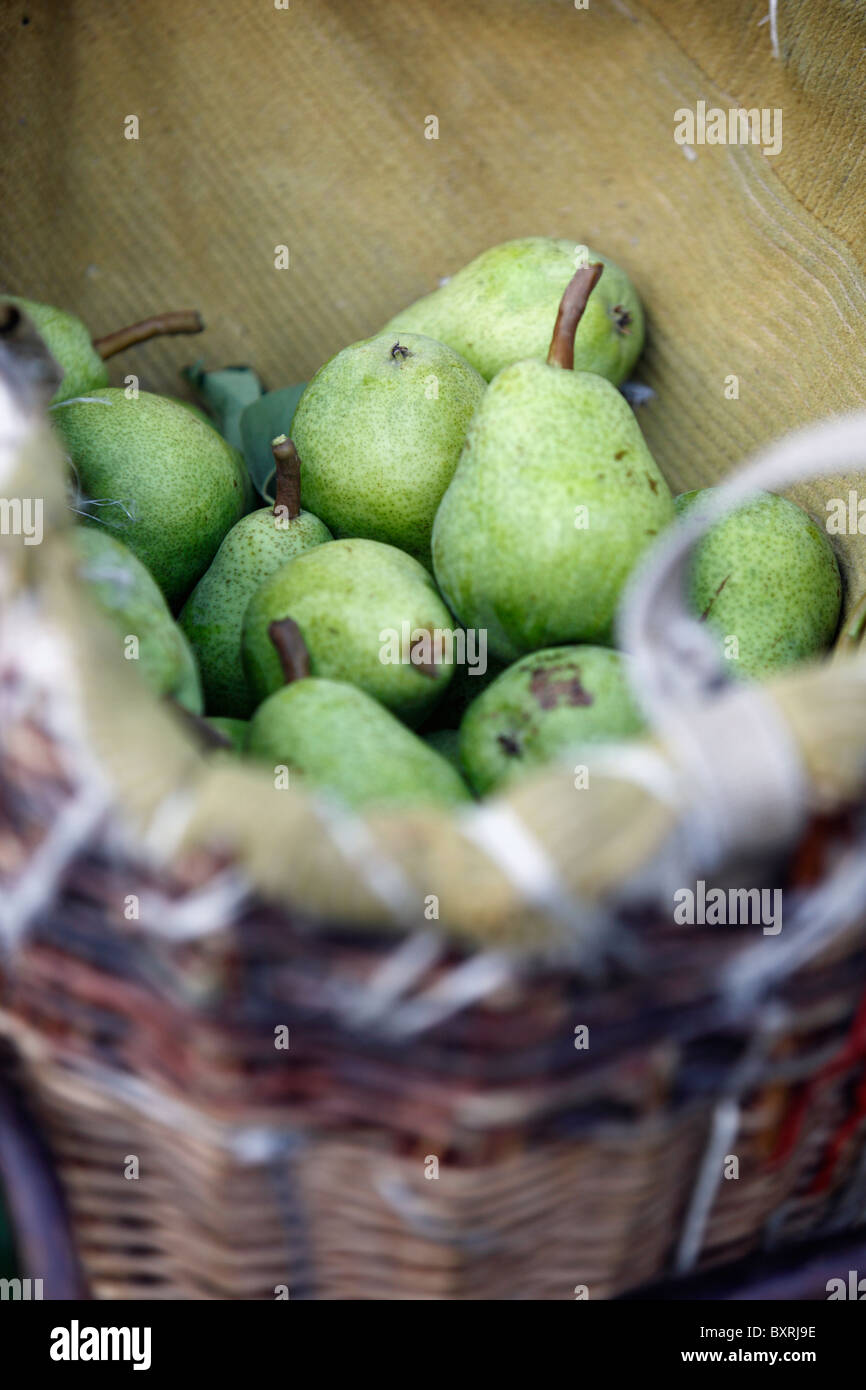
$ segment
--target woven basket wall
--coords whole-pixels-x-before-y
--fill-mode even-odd
[[[40,484],[49,499],[49,536],[37,551],[5,546],[0,677],[6,700],[0,808],[0,870],[16,892],[33,863],[47,865],[17,952],[2,974],[2,1026],[59,1168],[89,1286],[98,1297],[315,1297],[573,1298],[576,1284],[601,1297],[811,1231],[863,1221],[864,916],[853,909],[845,931],[736,1015],[720,1005],[719,984],[734,958],[756,948],[753,936],[688,932],[648,907],[610,907],[610,921],[636,946],[588,977],[582,939],[565,940],[548,900],[530,894],[454,821],[432,814],[369,817],[362,827],[324,823],[306,796],[275,793],[255,770],[209,763],[113,655],[71,579],[59,456],[45,432],[26,442],[7,490]],[[756,448],[797,426],[857,407],[866,396],[862,83],[851,54],[863,52],[866,22],[855,6],[780,0],[770,32],[764,3],[565,3],[293,4],[286,10],[222,0],[205,7],[84,3],[64,12],[41,1],[0,17],[6,195],[0,208],[0,278],[4,287],[78,311],[98,333],[166,306],[197,304],[209,325],[201,348],[210,366],[250,361],[271,387],[305,379],[335,349],[366,334],[487,245],[521,234],[573,235],[609,253],[631,272],[648,307],[649,345],[637,375],[656,392],[639,421],[674,491],[719,480]],[[810,779],[809,813],[833,815],[748,871],[796,897],[821,884],[859,843],[866,726],[863,674],[836,666],[783,680],[773,696],[796,736]],[[601,783],[588,810],[554,771],[513,792],[502,803],[549,856],[565,892],[598,903],[666,844],[674,821],[635,785]],[[701,146],[690,159],[673,139],[674,111],[697,103],[783,109],[783,151]],[[190,346],[169,340],[117,361],[147,388],[174,392]],[[864,550],[857,537],[839,539],[850,608],[866,587]],[[856,481],[826,477],[791,492],[816,514]],[[416,938],[429,892],[441,899],[442,939]],[[389,986],[395,953],[408,938],[404,989]],[[585,1057],[574,1049],[574,1027],[588,1023],[594,1043]],[[727,1153],[740,1160],[739,1181],[717,1180]],[[285,243],[292,267],[274,270],[274,246]],[[140,921],[123,916],[129,894],[142,901]],[[127,115],[139,116],[140,139],[123,138]],[[424,140],[427,115],[439,116],[439,140]],[[272,1045],[278,1027],[292,1034],[288,1053]]]

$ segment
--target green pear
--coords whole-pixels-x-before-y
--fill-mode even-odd
[[[89,331],[78,317],[64,310],[16,296],[3,296],[7,301],[13,304],[30,318],[51,353],[65,374],[53,398],[54,403],[75,396],[84,395],[108,385],[108,373],[102,358],[94,346]]]
[[[251,719],[247,751],[252,756],[276,765],[284,765],[314,787],[326,789],[353,808],[424,805],[454,806],[469,801],[469,792],[456,770],[384,707],[356,686],[321,678],[309,678],[283,687],[265,700]]]
[[[202,332],[204,325],[197,311],[179,311],[158,315],[116,331],[94,341],[84,323],[75,315],[50,305],[15,296],[3,296],[6,301],[15,305],[30,318],[51,353],[64,372],[64,377],[53,398],[53,404],[97,391],[109,384],[105,360],[129,347],[156,337],[170,334]]]
[[[489,381],[508,365],[527,359],[545,360],[556,310],[568,283],[584,258],[603,263],[606,272],[590,298],[577,335],[574,352],[574,369],[595,372],[617,385],[629,376],[644,343],[644,314],[639,297],[627,274],[610,260],[569,239],[533,237],[503,243],[485,251],[436,290],[395,316],[383,332],[426,334],[454,348]]]
[[[189,411],[197,418],[215,430],[217,427],[212,418],[196,403],[184,398],[176,397],[169,397],[185,409]]]
[[[759,679],[819,653],[830,645],[840,620],[842,586],[838,563],[826,534],[805,511],[784,497],[763,493],[714,525],[696,547],[689,590],[693,609],[721,638],[724,655],[731,660],[731,673]],[[703,489],[680,495],[675,503],[678,515],[685,515],[715,489]]]
[[[71,531],[71,541],[77,556],[77,572],[99,609],[117,631],[119,648],[127,659],[135,660],[142,676],[157,694],[172,697],[192,713],[199,714],[202,709],[202,695],[195,659],[183,634],[173,619],[161,591],[147,569],[126,546],[107,532],[93,527],[77,526]]]
[[[241,754],[246,751],[249,729],[249,721],[231,717],[211,716],[205,722],[226,740],[226,750],[236,754]]]
[[[482,377],[450,347],[415,334],[387,333],[349,346],[323,366],[304,390],[292,422],[292,435],[303,463],[302,498],[304,505],[322,518],[336,536],[365,537],[398,546],[430,567],[430,535],[436,510],[455,469],[469,422],[486,388]]]
[[[512,661],[528,651],[563,642],[609,642],[617,603],[626,580],[639,557],[675,515],[670,491],[647,447],[630,407],[613,385],[598,375],[570,370],[575,328],[602,267],[580,269],[567,289],[557,319],[547,363],[528,359],[504,368],[491,383],[473,419],[458,466],[435,518],[432,545],[435,575],[443,596],[464,627],[487,630],[488,650],[501,661]]]
[[[316,516],[300,508],[299,459],[292,443],[282,435],[273,444],[277,475],[275,506],[261,508],[243,517],[224,538],[213,561],[182,609],[179,621],[197,656],[208,711],[246,719],[257,704],[249,692],[241,658],[241,638],[244,615],[249,600],[266,578],[296,555],[332,539],[329,531]]]
[[[509,784],[580,744],[627,738],[642,731],[645,725],[629,690],[625,660],[620,653],[608,648],[587,645],[554,647],[528,654],[497,677],[467,710],[458,733],[460,762],[471,785],[481,796]]]
[[[442,641],[437,652],[433,642],[436,632],[449,632],[453,626],[447,609],[425,568],[399,549],[368,539],[343,539],[326,542],[288,562],[262,583],[247,606],[243,627],[243,661],[251,694],[257,702],[280,687],[283,673],[269,636],[270,623],[290,616],[297,622],[309,651],[312,675],[357,685],[412,725],[420,722],[448,685],[454,669],[452,654]]]
[[[215,419],[196,403],[187,399],[179,397],[169,397],[213,430],[224,437],[228,438]],[[255,508],[261,499],[250,474],[249,468],[245,466],[243,479],[244,487],[244,504],[243,509],[245,513]]]
[[[284,767],[312,786],[330,792],[352,808],[406,805],[455,805],[470,800],[467,788],[453,767],[368,694],[354,685],[310,675],[310,658],[298,624],[289,618],[273,622],[268,637],[286,683],[258,707],[249,725],[247,750],[251,756]]]
[[[240,455],[218,433],[177,402],[142,391],[130,400],[123,390],[106,388],[90,399],[59,404],[52,416],[76,476],[85,519],[111,529],[147,565],[172,607],[183,600],[211,562],[224,536],[243,514],[247,471]]]

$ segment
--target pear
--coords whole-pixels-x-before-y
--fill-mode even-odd
[[[30,318],[49,350],[64,372],[63,379],[53,398],[54,403],[95,391],[108,385],[108,375],[104,360],[128,347],[156,336],[178,333],[196,333],[202,331],[204,325],[196,311],[181,311],[155,316],[94,341],[84,323],[75,315],[50,305],[15,296],[4,296],[5,301],[13,304]]]
[[[284,435],[273,441],[277,481],[274,507],[264,507],[241,518],[223,540],[212,563],[183,608],[179,621],[198,658],[208,712],[245,719],[252,713],[256,702],[249,693],[241,659],[241,633],[247,603],[264,580],[296,555],[332,539],[329,531],[317,517],[300,508],[300,464],[294,445]]]
[[[465,628],[487,629],[488,650],[498,659],[511,662],[528,651],[563,642],[609,642],[617,602],[630,570],[654,537],[674,516],[672,496],[644,441],[632,411],[616,388],[599,375],[571,370],[575,328],[603,267],[596,265],[578,270],[566,292],[557,318],[547,364],[530,358],[505,368],[492,381],[470,427],[457,470],[436,515],[432,545],[435,576],[444,597]]]
[[[108,386],[108,374],[103,359],[94,347],[90,334],[83,322],[75,315],[53,306],[10,295],[3,298],[15,306],[29,317],[65,375],[52,400],[56,402]]]
[[[212,428],[216,429],[217,427],[211,417],[196,403],[185,398],[179,397],[169,397],[190,412],[197,418]]]
[[[208,567],[225,535],[245,511],[246,470],[241,455],[211,428],[178,402],[143,391],[129,399],[123,390],[106,388],[90,399],[65,402],[56,407],[52,417],[72,465],[82,499],[80,505],[86,520],[108,528],[124,542],[150,570],[172,607],[179,604]]]
[[[368,539],[343,539],[326,542],[286,563],[261,584],[247,606],[243,627],[243,660],[251,695],[259,701],[280,687],[284,676],[268,632],[271,622],[290,616],[297,622],[309,651],[312,675],[357,685],[412,725],[419,723],[445,690],[453,672],[452,654],[443,643],[437,652],[432,638],[453,626],[447,609],[424,567],[399,549]]]
[[[645,725],[628,685],[625,657],[609,648],[588,645],[555,647],[528,654],[497,677],[467,710],[459,730],[460,762],[472,787],[482,796],[514,782],[545,763],[582,744],[629,737],[641,732]]]
[[[387,333],[347,347],[322,367],[305,389],[292,421],[292,434],[303,464],[302,503],[325,521],[336,537],[367,537],[397,546],[430,567],[430,536],[435,512],[454,471],[471,417],[486,388],[482,377],[452,349],[421,335]]]
[[[843,588],[837,561],[826,534],[803,509],[785,498],[764,492],[713,526],[696,547],[690,583],[692,608],[719,636],[733,674],[759,679],[826,650],[838,628]],[[715,490],[703,489],[680,495],[675,502],[678,515],[684,515]]]
[[[297,625],[289,618],[272,624],[270,637],[288,683],[271,695],[258,707],[250,723],[247,750],[251,756],[275,765],[284,765],[311,785],[328,791],[352,808],[409,805],[453,806],[469,800],[469,791],[453,767],[368,694],[351,684],[307,675],[309,667]]]
[[[105,531],[84,525],[72,529],[71,540],[77,559],[77,573],[86,586],[92,599],[117,632],[119,650],[129,659],[135,649],[129,639],[137,639],[137,663],[141,674],[155,693],[171,697],[195,715],[202,711],[202,694],[195,660],[183,634],[175,623],[159,588],[147,569],[126,546]]]
[[[551,327],[563,292],[588,249],[568,239],[533,237],[503,243],[485,251],[436,290],[395,316],[386,327],[385,333],[423,333],[449,345],[489,380],[510,364],[526,359],[545,360]],[[639,297],[627,274],[607,258],[589,250],[588,259],[604,264],[605,275],[590,297],[574,347],[574,369],[593,371],[617,385],[628,377],[642,349],[644,338],[644,315]]]

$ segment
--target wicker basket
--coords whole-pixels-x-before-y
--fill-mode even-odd
[[[6,496],[46,496],[46,541],[33,549],[4,536],[0,562],[0,869],[4,882],[0,1024],[12,1073],[49,1143],[88,1287],[96,1298],[538,1298],[611,1297],[659,1278],[866,1221],[866,924],[862,810],[866,776],[866,679],[852,618],[843,630],[844,661],[790,675],[761,696],[716,692],[672,598],[693,535],[655,561],[632,594],[625,624],[657,735],[641,749],[593,762],[591,793],[576,795],[570,767],[552,769],[477,813],[455,820],[431,812],[353,820],[297,791],[277,794],[259,771],[209,759],[123,667],[71,577],[61,458],[5,363],[0,374],[0,488]],[[794,111],[806,149],[809,110],[849,117],[844,89],[826,90],[826,72],[860,37],[805,2],[773,7],[773,38],[756,26],[765,6],[740,5],[729,35],[692,0],[677,6],[689,43],[665,33],[666,6],[478,6],[416,8],[418,30],[404,33],[387,5],[330,5],[279,36],[257,6],[226,22],[172,20],[175,55],[200,42],[228,90],[170,89],[162,69],[147,82],[123,65],[134,39],[121,8],[108,29],[92,24],[80,59],[101,111],[115,99],[153,119],[155,146],[107,153],[101,174],[78,102],[64,89],[73,139],[65,155],[95,202],[118,179],[109,236],[93,230],[75,192],[59,192],[72,229],[60,251],[16,155],[17,225],[2,236],[16,288],[107,318],[136,317],[116,242],[152,235],[173,254],[142,269],[141,294],[226,302],[211,339],[216,360],[250,355],[277,379],[303,376],[331,349],[374,328],[429,280],[456,225],[456,263],[487,242],[549,225],[554,187],[569,167],[589,186],[607,188],[604,159],[635,170],[623,199],[592,210],[585,232],[643,276],[653,335],[643,373],[658,395],[640,420],[674,487],[718,480],[754,448],[797,424],[853,407],[866,387],[863,352],[834,377],[841,332],[863,342],[863,240],[836,186],[804,195],[805,172],[787,157],[772,175],[760,151],[737,150],[708,177],[706,150],[691,165],[667,136],[675,107],[721,89]],[[288,128],[322,144],[321,167],[340,170],[324,212],[314,170],[298,180],[305,218],[289,305],[298,327],[290,364],[256,259],[271,200],[237,142],[238,115],[262,136],[280,101],[269,92],[260,118],[238,72],[278,46],[299,77]],[[460,111],[460,131],[437,176],[449,214],[408,206],[388,168],[357,175],[320,107],[325,84],[345,123],[384,150],[394,123],[379,86],[437,43],[442,55],[408,83],[402,109]],[[228,237],[199,265],[214,197],[147,200],[188,168],[168,129],[185,111],[225,153],[256,234],[227,212]],[[805,476],[866,466],[862,419],[769,451],[760,473],[818,511],[849,479],[803,483]],[[783,891],[787,926],[778,939],[745,928],[676,925],[670,889],[700,879]],[[529,168],[520,210],[466,132],[475,108],[462,86],[474,74],[487,102],[509,56],[515,66],[492,145],[504,167],[543,139],[557,174]],[[61,38],[47,6],[33,5],[35,44],[15,85],[28,112],[43,109]],[[736,302],[708,288],[708,224],[742,252]],[[762,390],[735,416],[718,409],[719,386],[732,363]],[[682,199],[683,248],[636,208],[661,206],[669,179]],[[146,349],[141,383],[172,390],[178,348]],[[782,313],[811,325],[797,361],[777,370]],[[641,98],[611,132],[605,93],[625,70]],[[852,612],[866,569],[856,535],[841,544]],[[565,92],[579,90],[589,142],[564,132]],[[393,141],[415,187],[423,182],[413,135],[400,127]],[[123,155],[134,153],[148,198],[131,210]],[[342,230],[377,247],[359,278]],[[244,302],[262,330],[242,329],[233,253],[240,245]],[[95,272],[81,285],[68,247],[77,241]],[[793,246],[814,279],[805,286],[785,271]],[[208,188],[208,161],[190,157],[190,188]],[[849,309],[843,331],[829,283],[828,263]],[[338,314],[322,312],[330,283],[346,286]],[[837,177],[863,199],[846,151]],[[368,211],[394,198],[399,229]],[[756,206],[757,248],[737,221]],[[644,150],[650,115],[666,124]]]

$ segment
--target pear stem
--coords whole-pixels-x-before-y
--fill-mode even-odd
[[[574,342],[577,329],[590,295],[601,275],[604,267],[600,261],[580,268],[568,284],[561,300],[547,358],[548,365],[572,370],[574,365]]]
[[[158,336],[199,333],[204,329],[204,323],[199,312],[191,309],[160,314],[118,330],[103,337],[93,340],[93,347],[104,361],[132,346]]]
[[[300,630],[296,622],[290,616],[270,622],[268,629],[268,636],[276,649],[287,685],[310,676],[310,657]]]
[[[276,477],[274,514],[279,507],[285,507],[290,520],[296,519],[301,512],[300,479],[301,462],[294,443],[284,434],[274,438],[271,446],[275,463]]]

